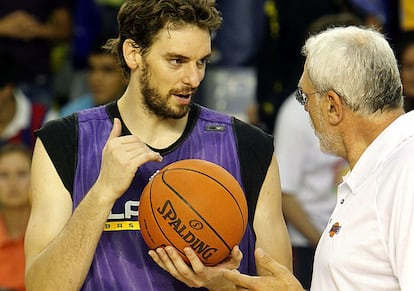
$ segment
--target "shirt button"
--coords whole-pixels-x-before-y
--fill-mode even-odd
[[[340,204],[344,204],[344,199],[341,199],[340,202]]]

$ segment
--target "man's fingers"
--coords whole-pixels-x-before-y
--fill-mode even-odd
[[[237,286],[243,287],[246,288],[253,288],[255,284],[254,283],[256,278],[251,277],[247,275],[241,274],[236,270],[232,270],[224,269],[223,272],[223,276]]]
[[[108,141],[116,137],[119,137],[121,135],[122,127],[120,120],[118,118],[114,118],[113,128],[112,129],[108,138]]]
[[[283,288],[279,290],[304,290],[300,283],[297,279],[290,271],[290,270],[283,265],[279,263],[270,256],[264,252],[260,247],[255,250],[255,255],[257,263],[264,269],[272,274],[272,276],[266,276],[267,283],[263,279],[261,283],[268,284],[263,286],[271,286],[281,288]],[[262,286],[260,290],[270,290],[266,289]]]
[[[282,265],[278,263],[270,256],[266,253],[260,248],[255,249],[255,254],[256,260],[260,266],[274,275],[276,275],[281,273],[290,272],[287,268]]]

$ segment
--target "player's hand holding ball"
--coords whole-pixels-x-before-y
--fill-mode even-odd
[[[210,290],[236,290],[233,283],[224,278],[223,273],[223,269],[236,270],[240,265],[242,258],[242,254],[238,247],[234,247],[229,257],[223,262],[217,265],[210,267],[204,265],[194,251],[189,247],[184,250],[186,257],[189,261],[189,264],[185,261],[173,246],[167,246],[167,247],[149,251],[149,254],[158,265],[177,279],[183,282],[188,286],[193,287],[204,287]]]

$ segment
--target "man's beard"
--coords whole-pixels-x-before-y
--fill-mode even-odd
[[[148,65],[144,62],[140,79],[141,89],[141,93],[143,97],[143,106],[147,109],[149,113],[153,114],[162,119],[179,119],[185,116],[189,110],[189,105],[180,105],[175,109],[168,105],[168,101],[174,93],[177,94],[179,90],[171,90],[166,96],[162,96],[159,92],[157,88],[153,87],[151,84],[150,70],[148,69]],[[191,91],[191,87],[190,89],[183,89],[179,92],[186,91]]]
[[[323,132],[324,127],[326,129],[329,127],[323,119],[321,112],[318,109],[317,116],[317,121],[319,124],[318,129],[319,127],[319,131],[320,132],[316,131],[315,126],[314,127],[312,120],[311,122],[312,126],[314,129],[315,134],[318,138],[320,143],[320,148],[322,152],[335,155],[338,155],[337,148],[339,145],[341,140],[339,136],[328,132],[327,131]]]

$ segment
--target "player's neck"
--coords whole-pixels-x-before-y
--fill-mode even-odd
[[[140,101],[135,99],[131,100],[127,96],[123,96],[118,102],[119,110],[124,123],[125,123],[131,133],[138,136],[147,144],[154,148],[162,149],[166,148],[178,140],[184,131],[188,120],[188,114],[184,117],[180,119],[162,119],[153,114],[151,114],[144,109],[141,104],[139,104]]]

